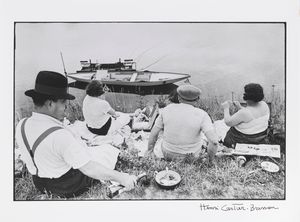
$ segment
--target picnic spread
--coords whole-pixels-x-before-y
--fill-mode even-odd
[[[119,116],[117,120],[113,120],[111,128],[106,136],[95,135],[88,130],[84,121],[77,120],[72,124],[66,117],[63,122],[66,128],[87,148],[88,152],[93,158],[94,161],[98,162],[111,169],[114,169],[120,152],[120,148],[129,147],[127,148],[137,150],[139,157],[144,157],[146,152],[151,128],[152,128],[155,120],[159,114],[159,110],[155,105],[152,109],[148,107],[143,109],[138,109],[133,113],[127,113],[117,112]],[[243,155],[264,156],[268,156],[276,158],[280,158],[280,145],[258,144],[237,144],[235,149],[226,147],[220,143],[216,155],[217,157],[226,156],[239,156]],[[213,123],[220,140],[223,140],[229,128],[224,122],[224,120],[218,120]],[[19,149],[15,149],[15,172],[20,173],[24,166]],[[163,158],[163,154],[161,149],[162,137],[159,137],[154,149],[154,153],[157,158]],[[203,147],[202,154],[205,153],[208,144],[208,140],[202,132],[201,137]],[[262,164],[262,169],[267,169],[266,165]],[[276,172],[271,170],[268,172]],[[118,186],[118,184],[114,184],[113,185]]]

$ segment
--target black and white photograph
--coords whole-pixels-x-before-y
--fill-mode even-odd
[[[300,166],[299,132],[300,120],[299,88],[300,52],[300,0],[270,0],[184,0],[145,1],[131,0],[87,0],[83,1],[49,0],[0,0],[0,16],[1,110],[1,153],[0,157],[1,181],[0,185],[1,221],[72,221],[172,221],[223,221],[264,222],[299,221],[300,213],[298,206],[300,195],[298,170]]]
[[[14,121],[13,168],[13,201],[62,201],[95,200],[100,201],[199,200],[286,200],[286,91],[286,61],[287,23],[283,21],[194,21],[73,21],[14,21],[14,57],[13,108]]]

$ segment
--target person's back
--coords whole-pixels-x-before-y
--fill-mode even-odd
[[[162,110],[154,125],[149,138],[147,155],[151,154],[158,137],[160,131],[163,131],[163,138],[161,146],[162,153],[166,159],[182,158],[189,154],[199,155],[202,148],[201,133],[202,131],[209,140],[208,152],[210,160],[212,159],[217,150],[217,137],[210,118],[206,112],[200,109],[195,107],[197,105],[201,91],[197,87],[190,85],[181,85],[177,89],[179,104],[174,103],[169,105]]]
[[[253,106],[249,106],[245,107],[242,111],[244,112],[246,117],[244,118],[248,121],[244,121],[235,126],[236,129],[241,132],[245,134],[254,134],[259,133],[265,131],[268,127],[268,123],[270,115],[270,113],[268,105],[264,101],[260,101]]]
[[[107,113],[111,108],[111,107],[108,102],[104,100],[97,97],[93,97],[88,95],[84,98],[83,103],[83,108],[82,106],[83,115],[88,126],[94,128],[101,128],[108,120],[111,116]]]
[[[255,119],[260,118],[258,117],[262,117],[266,115],[270,115],[270,111],[268,106],[266,102],[265,101],[261,101],[259,102],[253,106],[248,106],[244,108],[247,109],[248,109],[254,118]]]
[[[49,129],[53,127],[61,127],[57,130],[48,135],[41,142],[39,146],[34,154],[35,163],[38,169],[39,177],[56,178],[61,176],[71,169],[71,164],[78,167],[87,163],[91,158],[84,156],[85,152],[79,153],[81,149],[80,147],[78,148],[77,142],[70,132],[66,129],[63,126],[59,121],[49,116],[42,114],[33,112],[32,116],[27,119],[22,119],[18,124],[16,130],[16,139],[21,151],[22,157],[27,163],[32,161],[22,137],[21,131],[21,127],[25,120],[26,120],[24,131],[26,131],[26,137],[28,141],[30,147],[32,147],[35,142],[39,137],[41,135]],[[71,158],[68,159],[69,164],[59,156],[58,157],[57,153],[61,153],[68,152],[68,149],[72,149],[76,152],[76,149],[81,157],[73,163]],[[32,175],[36,175],[36,168],[31,164],[27,164],[27,168]],[[68,157],[68,154],[63,156]],[[82,161],[80,164],[79,159]]]
[[[239,110],[231,116],[229,109],[231,102],[227,101],[222,104],[224,111],[224,120],[227,126],[231,127],[227,133],[224,139],[224,145],[228,147],[234,147],[238,143],[262,144],[267,142],[267,135],[268,123],[270,115],[270,111],[268,105],[263,101],[264,95],[262,86],[255,83],[251,83],[244,86],[244,94],[243,99],[246,101],[247,105],[245,108],[241,106],[239,102],[235,101],[233,103]]]
[[[208,115],[205,111],[188,104],[181,103],[179,104],[171,104],[164,108],[161,114],[162,116],[164,127],[164,140],[169,143],[179,146],[183,145],[184,146],[191,145],[200,142],[200,135],[201,129],[207,130],[207,121],[210,122]]]
[[[116,119],[118,116],[107,101],[101,98],[105,92],[101,82],[97,80],[93,80],[87,85],[86,90],[86,96],[83,101],[83,108],[82,106],[83,115],[89,131],[94,134],[103,136],[107,134],[111,126],[112,120],[111,116]]]

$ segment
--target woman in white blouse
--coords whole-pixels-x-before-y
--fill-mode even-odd
[[[231,103],[230,101],[227,101],[222,104],[224,111],[224,119],[227,126],[231,127],[227,133],[224,139],[224,145],[228,147],[235,147],[236,143],[261,144],[266,143],[267,139],[267,135],[268,123],[270,115],[270,111],[267,103],[263,101],[264,95],[262,86],[254,83],[249,83],[244,88],[244,95],[243,99],[245,100],[247,105],[246,107],[242,107],[239,102],[235,101],[233,103],[238,109],[238,111],[232,115],[230,115],[229,110]]]
[[[112,117],[117,118],[118,116],[115,111],[106,100],[102,99],[101,96],[105,93],[102,86],[101,82],[97,80],[93,80],[87,85],[86,90],[86,96],[83,101],[83,115],[87,125],[88,130],[93,133],[99,135],[107,135],[111,125],[112,121]]]

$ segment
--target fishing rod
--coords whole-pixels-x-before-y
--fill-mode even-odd
[[[155,64],[159,62],[164,58],[168,56],[169,55],[165,55],[159,58],[159,59],[147,66],[141,69],[142,70],[144,70]]]
[[[138,63],[145,54],[153,49],[154,49],[158,46],[163,44],[163,42],[159,43],[158,43],[149,48],[148,48],[141,53],[137,56],[134,58],[134,62],[135,61]]]
[[[64,73],[67,80],[67,86],[68,84],[68,79],[67,72],[66,71],[64,62],[62,52],[60,52],[61,57],[64,70]],[[67,91],[69,94],[69,87],[67,87]],[[70,100],[68,100],[68,104],[70,104]]]
[[[158,46],[156,45],[153,46],[145,50],[133,59],[138,62],[142,57],[144,54],[153,49]]]
[[[61,57],[64,71],[65,76],[67,79],[67,73],[65,67],[65,65],[63,57],[62,52],[60,52]]]

